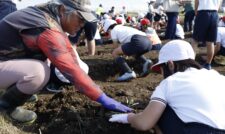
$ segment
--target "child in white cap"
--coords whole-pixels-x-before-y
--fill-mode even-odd
[[[112,40],[114,45],[115,45],[115,49],[113,50],[112,55],[115,59],[116,62],[119,66],[123,74],[119,77],[118,76],[117,81],[126,81],[131,79],[136,78],[136,74],[129,66],[126,62],[124,57],[122,57],[122,55],[131,56],[133,56],[139,61],[143,64],[143,71],[140,76],[145,76],[149,74],[149,67],[151,66],[152,62],[151,60],[146,58],[143,54],[147,53],[148,52],[152,49],[152,45],[150,41],[144,32],[138,30],[130,27],[121,25],[117,25],[116,21],[109,19],[104,21],[103,26],[104,31],[109,33],[109,35]]]
[[[195,60],[195,54],[191,46],[188,42],[180,40],[173,40],[164,45],[160,51],[158,63],[152,66],[152,70],[160,71],[164,78],[164,79],[156,88],[151,97],[151,99],[147,107],[141,113],[133,114],[135,113],[123,114],[116,114],[111,117],[109,121],[112,122],[129,123],[134,128],[145,131],[150,129],[157,125],[160,130],[163,134],[225,134],[225,120],[224,122],[225,105],[224,96],[225,92],[224,87],[225,77],[214,70],[202,69],[200,65]]]

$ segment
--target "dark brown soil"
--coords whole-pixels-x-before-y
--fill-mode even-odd
[[[34,104],[26,104],[26,108],[33,110],[37,113],[38,117],[36,122],[29,126],[23,126],[18,124],[14,124],[25,131],[34,133],[51,134],[146,134],[153,133],[149,131],[147,132],[141,132],[134,129],[127,125],[115,123],[109,123],[108,120],[111,115],[115,113],[107,110],[102,107],[97,103],[92,101],[72,87],[67,86],[65,91],[61,93],[53,94],[43,90],[39,95],[39,100]],[[97,49],[96,56],[86,56],[87,49],[83,46],[79,47],[78,51],[81,57],[89,66],[90,70],[89,74],[92,79],[97,83],[106,94],[127,105],[128,105],[134,109],[136,113],[144,109],[147,105],[149,101],[149,98],[152,92],[159,83],[162,78],[161,75],[151,72],[147,77],[135,79],[129,82],[116,82],[115,80],[119,75],[119,69],[115,64],[113,59],[111,55],[112,47],[111,45],[105,45],[103,46],[97,46],[96,51]],[[129,65],[133,68],[136,73],[141,73],[141,65],[133,60],[134,59],[130,58],[126,60],[128,60]],[[155,62],[157,61],[158,51],[152,51],[145,56],[149,58]],[[216,70],[222,71],[224,67],[215,65],[213,66]]]

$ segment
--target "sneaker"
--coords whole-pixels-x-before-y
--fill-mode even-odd
[[[63,91],[65,89],[61,86],[56,85],[52,83],[50,85],[49,83],[46,87],[47,90],[51,92],[58,93]]]
[[[38,101],[38,96],[35,94],[34,94],[26,101],[29,102],[34,102]]]
[[[150,68],[152,65],[152,61],[151,60],[147,60],[143,65],[143,71],[140,76],[143,77],[147,76],[150,72]]]
[[[128,72],[124,73],[123,75],[117,78],[117,81],[127,81],[132,79],[137,77],[136,76],[136,75],[134,71],[130,72],[132,73]]]
[[[21,123],[28,124],[32,124],[37,118],[37,116],[35,112],[21,108],[22,107],[17,107],[15,110],[10,113],[10,117],[15,120]]]
[[[206,62],[203,66],[203,68],[210,70],[211,70],[211,64],[207,63]]]

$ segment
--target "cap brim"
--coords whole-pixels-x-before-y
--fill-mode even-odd
[[[161,73],[160,65],[163,63],[157,63],[155,64],[151,67],[152,72],[153,71],[159,73]]]
[[[86,12],[78,11],[80,14],[84,19],[85,20],[89,22],[96,22],[97,20],[97,18],[90,12]]]

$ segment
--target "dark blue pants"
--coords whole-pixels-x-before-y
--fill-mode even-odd
[[[134,35],[131,37],[131,41],[122,45],[121,47],[124,54],[128,56],[134,56],[132,55],[140,56],[148,52],[152,49],[152,45],[148,38],[148,37],[140,35]]]
[[[178,12],[166,12],[166,14],[168,18],[167,27],[166,28],[165,39],[175,39],[176,25],[176,21],[178,16]]]
[[[167,105],[167,106],[164,112],[159,120],[157,124],[163,133],[164,134],[225,134],[225,130],[223,130],[217,129],[207,125],[199,123],[191,122],[193,123],[185,123],[179,118],[171,107]]]
[[[200,12],[199,10],[195,19],[194,29],[193,36],[194,39],[199,42],[215,42],[217,38],[217,32],[218,18],[218,14],[216,10],[201,10]]]
[[[0,1],[0,20],[1,20],[7,15],[17,10],[16,5],[11,1]]]
[[[184,24],[184,31],[186,32],[190,31],[188,32],[192,31],[192,22],[194,18],[195,14],[194,10],[190,10],[192,11],[189,11],[185,13]]]

